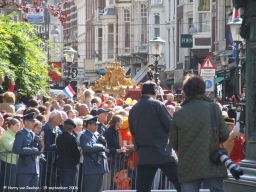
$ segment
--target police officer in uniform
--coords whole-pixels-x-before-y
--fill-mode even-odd
[[[108,168],[107,159],[105,151],[107,151],[104,140],[105,139],[101,137],[99,138],[98,134],[96,135],[97,130],[99,122],[97,120],[97,116],[93,116],[95,117],[90,117],[86,119],[85,118],[87,130],[81,134],[80,141],[80,145],[82,149],[83,153],[84,160],[83,161],[83,168],[82,172],[83,176],[83,192],[100,192],[101,187],[103,183],[103,177],[104,173],[108,172]]]
[[[13,146],[13,153],[18,154],[19,158],[17,164],[17,188],[18,186],[20,191],[36,191],[36,187],[38,186],[39,176],[39,155],[41,154],[38,145],[34,139],[35,139],[35,135],[32,130],[34,127],[36,118],[35,117],[35,112],[33,112],[23,116],[23,118],[24,128],[18,132],[17,132]]]

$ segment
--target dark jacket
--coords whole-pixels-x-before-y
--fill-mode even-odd
[[[57,168],[68,169],[75,169],[76,171],[76,166],[79,162],[80,156],[80,151],[79,151],[77,142],[75,137],[68,132],[64,132],[58,136],[56,140],[56,145],[58,154],[57,163]]]
[[[138,154],[138,165],[149,164],[164,164],[172,162],[177,161],[177,158],[169,143],[169,134],[171,123],[171,117],[165,106],[161,102],[146,95],[143,95],[138,103],[134,105],[130,111],[129,116],[129,124],[131,133],[134,138],[135,145],[135,149]]]
[[[110,152],[109,154],[111,155],[115,155],[117,153],[117,149],[120,149],[119,140],[118,134],[118,130],[114,129],[116,128],[109,128],[107,129],[104,134],[103,134],[107,142],[107,148],[108,148]]]
[[[47,164],[51,164],[55,163],[56,157],[56,153],[55,153],[57,150],[55,142],[57,136],[62,133],[62,132],[59,127],[56,127],[54,130],[50,122],[49,121],[43,126],[42,130],[44,131],[44,135],[45,153],[45,159],[47,160]],[[47,166],[49,167],[48,170],[50,167],[50,165]]]
[[[210,107],[209,103],[212,101],[204,95],[198,95],[195,97],[190,99],[186,99],[183,103],[181,109],[175,112],[173,117],[172,124],[170,132],[170,140],[173,147],[178,153],[179,159],[178,170],[179,182],[185,182],[193,180],[200,178],[215,177],[227,177],[227,172],[225,166],[222,165],[218,166],[214,165],[210,160],[210,156],[216,148],[216,143],[214,139],[214,134],[212,128]],[[219,129],[219,139],[221,143],[227,140],[229,136],[229,130],[224,121],[222,114],[218,105],[215,105],[216,118],[216,122]]]
[[[56,136],[57,136],[62,133],[62,132],[59,127],[56,127],[54,130],[50,122],[49,121],[43,126],[42,130],[43,130],[45,134],[44,135],[45,151],[56,151],[56,149],[57,151],[55,142]]]
[[[101,136],[105,131],[107,129],[106,125],[100,123],[98,126],[97,131]]]

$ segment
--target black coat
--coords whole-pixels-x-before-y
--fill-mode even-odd
[[[164,164],[176,161],[177,159],[175,152],[172,149],[169,142],[169,136],[171,124],[171,116],[164,105],[161,102],[146,95],[143,95],[138,103],[133,106],[129,113],[129,124],[130,130],[135,142],[135,149],[138,154],[138,165],[153,164]]]
[[[69,132],[64,132],[58,136],[56,140],[56,145],[58,154],[57,163],[57,168],[68,169],[76,169],[76,165],[79,163],[80,155],[80,151],[79,151],[77,142],[75,137],[70,134]]]
[[[111,155],[114,155],[118,152],[115,150],[120,149],[119,140],[118,134],[118,130],[115,130],[117,129],[109,127],[111,128],[109,128],[105,131],[103,135],[104,135],[105,138],[107,143],[107,147],[109,150]]]

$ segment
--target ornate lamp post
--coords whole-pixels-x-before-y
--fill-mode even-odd
[[[230,29],[232,34],[233,41],[238,45],[236,51],[236,91],[239,96],[241,93],[241,61],[239,57],[240,53],[240,44],[243,40],[241,36],[240,35],[240,29],[243,20],[241,18],[237,18],[235,19],[226,25],[230,25]]]
[[[193,26],[189,29],[189,32],[191,35],[193,39],[193,35],[197,33],[197,28]],[[191,67],[191,50],[192,48],[191,47],[189,51],[190,53],[189,53],[189,62],[190,62],[190,67]],[[192,47],[193,47],[193,42],[192,42]],[[192,69],[192,73],[193,73],[193,69]],[[192,41],[193,41],[193,40]]]
[[[165,43],[166,42],[159,37],[156,37],[149,41],[150,44],[152,57],[151,57],[155,62],[154,61],[155,67],[155,82],[157,85],[158,81],[158,75],[159,77],[158,68],[158,61],[162,58],[161,54],[162,54],[163,47]]]
[[[70,84],[71,80],[71,67],[74,61],[74,58],[77,53],[77,51],[76,51],[72,48],[67,48],[63,51],[64,53],[65,60],[68,66],[68,80],[67,84]]]
[[[226,73],[228,69],[229,57],[228,59],[229,54],[228,56],[227,52],[222,52],[219,56],[221,61],[222,67],[223,70],[224,68],[224,86],[222,98],[224,99],[226,96]]]

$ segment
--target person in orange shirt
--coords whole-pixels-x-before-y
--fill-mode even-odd
[[[230,130],[230,135],[227,141],[223,143],[223,144],[226,149],[228,153],[229,158],[237,164],[246,157],[243,151],[243,144],[245,141],[245,137],[238,132],[234,132],[233,130],[235,126],[235,120],[234,118],[224,117],[225,122]]]
[[[135,176],[136,168],[137,164],[138,156],[137,152],[134,151],[134,143],[129,127],[128,118],[127,116],[123,116],[123,123],[120,128],[119,131],[119,143],[121,147],[125,147],[127,150],[129,154],[128,161],[127,159],[128,177],[132,178],[131,179],[131,189],[135,189]]]

